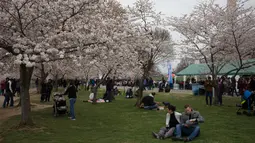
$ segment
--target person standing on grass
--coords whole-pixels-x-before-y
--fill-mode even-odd
[[[5,96],[4,95],[5,89],[6,88],[6,84],[5,80],[2,80],[1,83],[1,95]]]
[[[177,124],[180,124],[181,118],[182,113],[176,112],[176,107],[172,105],[168,105],[168,112],[166,116],[166,127],[161,128],[158,134],[157,134],[153,132],[152,133],[153,137],[157,139],[165,139],[173,136],[174,134],[175,129]]]
[[[200,134],[200,130],[199,123],[203,123],[204,122],[204,118],[202,117],[198,111],[193,110],[191,106],[189,105],[184,105],[185,111],[186,112],[182,113],[181,120],[181,124],[176,125],[176,137],[173,137],[172,140],[175,141],[181,141],[188,142],[194,140]],[[184,134],[185,136],[189,136],[187,138],[183,138],[182,135]]]
[[[47,99],[46,98],[48,92],[48,89],[46,88],[48,88],[46,83],[44,82],[42,82],[41,85],[41,92],[40,90],[41,96],[41,102],[43,102]]]
[[[236,88],[236,81],[235,77],[232,77],[231,80],[231,92],[232,90],[231,94],[233,97],[235,92],[236,96],[238,96],[238,94]]]
[[[9,105],[9,100],[10,102],[10,107],[13,107],[14,105],[13,95],[12,84],[11,80],[8,78],[6,78],[6,81],[5,86],[6,84],[5,89],[5,97],[3,105],[3,109],[4,108]]]
[[[249,86],[250,91],[255,91],[255,76],[252,76],[250,81]]]
[[[37,78],[35,82],[37,93],[39,93],[39,79]]]
[[[12,90],[13,92],[12,91],[13,94],[11,95],[15,96],[16,92],[16,87],[17,81],[14,77],[13,79],[11,79],[12,84],[11,85]]]
[[[208,78],[205,83],[206,98],[206,105],[208,105],[208,97],[210,101],[210,107],[212,104],[212,96],[213,84],[211,78],[212,77],[208,77]]]
[[[77,91],[78,91],[76,87],[77,86],[75,86],[73,81],[71,81],[69,86],[65,92],[64,95],[68,95],[68,96],[70,103],[70,117],[68,117],[72,120],[76,120],[75,116],[74,107],[76,101],[77,95]]]
[[[222,97],[224,93],[225,89],[224,91],[225,87],[225,83],[224,85],[225,78],[226,77],[222,76],[219,82],[219,91],[218,100],[220,107],[222,104]]]
[[[53,88],[53,84],[51,79],[49,79],[48,83],[45,85],[47,86],[47,90],[45,102],[50,102],[50,98]]]

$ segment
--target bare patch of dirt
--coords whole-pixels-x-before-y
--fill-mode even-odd
[[[8,119],[13,116],[18,115],[22,114],[21,113],[21,108],[19,107],[16,107],[12,108],[1,108],[0,111],[0,124],[4,121]],[[52,107],[52,105],[47,105],[32,103],[31,106],[32,111],[37,111],[48,108]]]
[[[16,107],[18,108],[1,108],[0,111],[1,116],[0,117],[0,121],[2,121],[8,119],[8,118],[13,116],[18,115],[22,112],[20,112],[20,107]]]
[[[52,107],[52,105],[46,105],[33,103],[32,106],[34,106],[34,108],[32,108],[32,111],[36,111],[48,108]]]
[[[29,126],[23,126],[17,125],[19,126],[15,126],[11,128],[11,130],[26,131],[43,132],[45,128],[46,127],[40,127],[35,125]]]

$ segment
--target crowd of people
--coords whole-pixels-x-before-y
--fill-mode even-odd
[[[185,105],[185,112],[181,114],[181,113],[176,112],[176,108],[172,105],[169,102],[166,106],[168,110],[166,118],[166,127],[160,129],[159,133],[154,133],[153,131],[153,136],[158,139],[165,139],[171,137],[174,141],[177,140],[191,141],[200,134],[200,129],[198,123],[205,121],[202,116],[196,111],[192,109],[190,105]],[[74,108],[76,102],[77,94],[79,87],[82,83],[81,81],[77,80],[72,80],[68,81],[62,80],[62,82],[58,82],[60,86],[67,87],[63,95],[68,95],[69,100],[70,104],[70,120],[76,120]],[[12,79],[6,78],[6,80],[1,82],[1,92],[5,97],[3,105],[4,108],[8,106],[13,106],[14,102],[13,97],[17,93],[19,93],[19,80]],[[158,106],[162,103],[154,101],[156,93],[154,92],[142,98],[141,104],[140,106],[145,109],[150,110],[157,109],[161,108]],[[41,83],[41,91],[40,89],[41,97],[41,101],[49,102],[53,88],[54,83],[50,78],[47,82]],[[115,90],[114,86],[115,84],[113,79],[108,78],[105,83],[106,85],[106,92],[104,96],[104,100],[114,100]],[[94,80],[90,80],[88,84],[89,86],[93,87],[98,83]],[[166,81],[162,80],[158,85],[166,85]],[[148,90],[152,89],[153,85],[149,84],[148,83],[149,87],[147,86]],[[36,82],[36,86],[39,86],[39,81],[37,78]],[[187,138],[183,138],[183,136],[188,136]],[[143,84],[147,85],[147,81]]]
[[[203,82],[205,88],[206,94],[206,104],[208,105],[212,105],[213,88],[213,86],[214,88],[216,83],[218,87],[218,96],[219,105],[222,105],[222,97],[224,94],[234,96],[234,94],[237,96],[243,96],[245,91],[247,90],[251,91],[255,91],[255,76],[245,77],[246,76],[240,77],[238,81],[236,81],[235,77],[229,78],[225,77],[227,76],[223,76],[219,78],[218,79],[217,83],[213,82],[210,76],[204,83]]]
[[[41,96],[41,102],[45,102],[43,101],[47,102],[50,102],[50,99],[53,88],[53,83],[51,79],[49,79],[48,82],[43,82],[41,85],[41,92],[40,90]]]
[[[13,99],[16,94],[19,95],[20,95],[20,81],[13,78],[14,79],[7,78],[6,79],[1,81],[1,95],[4,96],[4,101],[2,107],[5,108],[9,106],[9,107],[13,107],[14,105],[14,99]]]

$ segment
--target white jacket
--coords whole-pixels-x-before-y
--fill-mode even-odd
[[[179,123],[181,122],[181,118],[182,114],[178,112],[174,112],[175,116],[175,117]],[[169,127],[169,123],[171,119],[171,117],[169,113],[167,113],[166,116],[166,127]]]

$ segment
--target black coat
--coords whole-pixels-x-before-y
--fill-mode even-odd
[[[108,91],[112,91],[114,86],[113,83],[113,81],[112,80],[108,80],[106,86],[106,90]]]
[[[68,98],[77,98],[77,95],[76,92],[77,94],[77,90],[76,86],[72,85],[70,85],[65,92],[64,95],[68,95]]]

